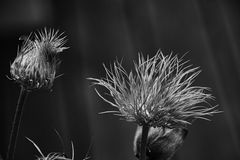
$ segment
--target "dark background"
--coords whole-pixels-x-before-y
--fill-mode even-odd
[[[0,127],[1,136],[0,141],[0,154],[5,158],[11,125],[20,87],[12,81],[8,80],[5,75],[9,75],[9,66],[16,56],[17,48],[22,43],[17,39],[22,35],[27,35],[31,32],[44,27],[54,28],[65,32],[68,38],[67,44],[70,48],[60,55],[62,62],[58,74],[65,73],[62,77],[55,80],[52,92],[46,91],[38,91],[30,93],[23,115],[16,153],[16,160],[26,160],[35,159],[35,155],[39,155],[36,149],[25,137],[29,137],[39,145],[45,155],[50,152],[64,150],[54,130],[55,129],[62,135],[68,157],[70,157],[71,149],[70,141],[74,141],[76,160],[83,159],[93,138],[94,144],[90,155],[92,159],[103,160],[133,160],[132,143],[136,126],[135,124],[122,121],[117,117],[112,115],[98,115],[99,112],[111,109],[109,105],[101,100],[94,91],[94,87],[91,87],[87,77],[94,77],[99,78],[105,75],[102,63],[108,64],[114,61],[116,57],[123,58],[123,64],[129,71],[132,66],[132,61],[137,58],[139,52],[153,56],[160,48],[165,54],[174,53],[180,56],[188,52],[186,59],[190,59],[195,66],[201,66],[202,72],[197,78],[195,85],[212,87],[212,93],[216,98],[216,103],[224,113],[213,116],[210,121],[197,120],[189,129],[189,134],[182,148],[177,152],[175,160],[235,160],[240,159],[240,67],[240,5],[235,1],[197,0],[150,0],[146,1],[140,0],[70,0],[66,1],[40,0],[1,0],[0,5],[0,16],[1,88]]]

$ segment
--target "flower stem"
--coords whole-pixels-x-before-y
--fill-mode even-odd
[[[25,101],[27,98],[28,92],[22,85],[21,88],[18,100],[16,109],[12,126],[10,137],[8,148],[7,156],[6,160],[13,160],[14,158],[14,156],[16,145],[18,135],[21,121],[22,114]]]
[[[148,134],[149,128],[149,126],[145,125],[143,125],[142,128],[142,132],[141,143],[141,147],[140,160],[146,160],[146,155],[147,141]]]

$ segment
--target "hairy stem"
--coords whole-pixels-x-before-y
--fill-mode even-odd
[[[148,135],[149,127],[145,125],[142,126],[142,130],[141,145],[140,160],[146,160],[146,153],[147,143],[147,139]]]
[[[21,88],[18,100],[17,105],[15,112],[14,119],[12,125],[12,127],[10,137],[8,148],[7,156],[6,160],[12,160],[14,159],[14,155],[17,141],[18,134],[20,126],[22,114],[25,101],[26,100],[28,95],[28,92],[22,85]]]

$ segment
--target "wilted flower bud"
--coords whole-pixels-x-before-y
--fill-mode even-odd
[[[151,127],[148,134],[147,141],[147,147],[146,154],[147,160],[167,160],[171,159],[171,158],[177,150],[182,144],[188,132],[186,129],[180,128],[168,129],[170,128],[157,127],[155,128]],[[133,147],[134,153],[137,158],[139,158],[140,154],[141,142],[142,131],[142,127],[138,125],[135,135]]]
[[[65,37],[60,37],[63,35],[58,33],[58,31],[50,30],[49,31],[45,28],[44,30],[34,34],[33,36],[29,35],[30,36],[20,39],[24,41],[22,47],[18,50],[16,58],[10,67],[10,71],[12,79],[21,84],[27,90],[43,88],[51,88],[56,74],[56,67],[58,63],[58,54],[64,50],[68,48],[62,46],[66,43]]]

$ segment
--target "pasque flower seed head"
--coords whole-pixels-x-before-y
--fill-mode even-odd
[[[104,87],[108,89],[113,100],[114,101],[109,100],[105,97],[104,97],[96,90],[98,94],[102,99],[118,109],[117,111],[106,111],[109,112],[113,112],[129,121],[135,122],[139,125],[143,125],[151,127],[164,127],[171,128],[184,127],[188,124],[191,124],[192,120],[200,118],[203,119],[208,119],[205,117],[218,112],[215,107],[213,107],[206,101],[213,98],[211,94],[207,93],[208,87],[192,86],[195,78],[200,72],[198,67],[193,68],[192,65],[187,65],[188,61],[183,62],[183,59],[176,56],[169,55],[165,56],[160,50],[154,57],[144,59],[143,55],[139,54],[139,58],[138,63],[135,63],[135,71],[127,73],[120,63],[117,60],[109,70],[104,66],[106,73],[106,77],[101,79],[94,78],[90,78],[93,82],[93,83]]]
[[[59,31],[49,30],[45,29],[31,35],[31,33],[28,37],[20,38],[24,41],[22,46],[20,48],[17,53],[17,57],[11,65],[10,67],[10,71],[12,79],[21,84],[24,88],[29,90],[33,89],[46,88],[51,88],[56,74],[56,68],[59,61],[58,58],[58,54],[68,48],[63,46],[66,41],[65,37],[62,37],[63,34],[59,34]]]

